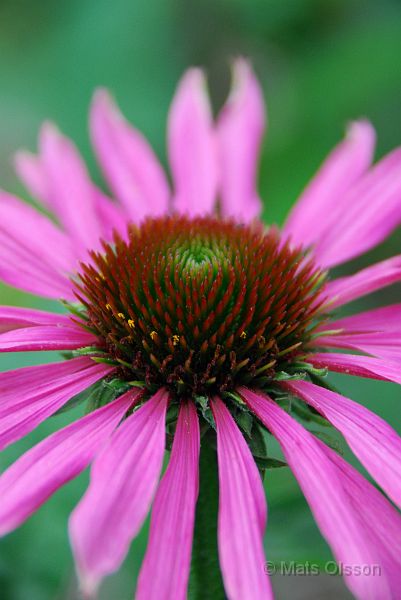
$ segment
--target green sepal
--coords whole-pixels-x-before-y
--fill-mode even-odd
[[[118,366],[118,362],[117,364],[116,361],[112,359],[107,357],[95,356],[91,356],[91,358],[94,362],[102,364],[106,364],[114,366]]]
[[[275,373],[274,377],[274,381],[278,381],[299,380],[304,380],[306,377],[306,373],[302,371],[297,372],[293,373],[288,373],[285,371],[279,371]]]
[[[306,375],[320,377],[326,377],[328,370],[327,368],[318,368],[307,362],[297,361],[288,366],[288,371],[296,371],[296,374],[303,373],[303,380]]]
[[[206,396],[195,395],[195,403],[199,406],[202,415],[205,420],[212,429],[216,431],[216,426],[214,418],[210,407],[209,398]]]
[[[179,404],[177,403],[172,403],[168,408],[166,416],[166,424],[167,426],[176,423],[178,418],[179,410]]]
[[[250,437],[252,436],[252,432],[254,421],[254,416],[248,411],[242,410],[238,410],[234,416],[233,414],[235,420],[243,432]]]
[[[314,430],[309,429],[308,431],[318,438],[328,446],[335,451],[341,455],[345,454],[341,442],[326,432],[322,432]]]
[[[87,389],[80,393],[74,396],[65,404],[56,411],[52,416],[57,416],[71,410],[82,403],[86,401],[90,392],[91,388],[87,388]],[[96,385],[98,384],[93,384]]]
[[[289,465],[286,462],[275,458],[267,457],[261,457],[254,455],[253,456],[253,457],[259,469],[264,469],[262,470],[286,467]]]
[[[73,350],[71,352],[71,356],[74,357],[89,356],[96,355],[96,358],[99,354],[102,358],[102,355],[108,356],[107,355],[103,350],[96,346],[88,346]],[[95,356],[92,357],[95,358]]]
[[[130,389],[132,386],[118,379],[113,379],[111,380],[101,380],[74,396],[53,415],[57,415],[68,411],[82,403],[86,402],[87,404],[85,413],[88,413],[107,404]]]
[[[125,382],[116,378],[111,380],[102,380],[98,382],[98,386],[87,400],[87,413],[91,412],[109,403],[129,390],[131,386]]]
[[[65,300],[61,300],[61,304],[71,313],[76,316],[85,321],[88,321],[88,316],[81,303],[77,302],[73,303],[74,302],[69,302]]]
[[[310,377],[311,381],[315,384],[328,390],[336,393],[340,393],[338,389],[333,385],[323,378],[317,374],[310,373]]]
[[[313,422],[325,427],[331,427],[331,423],[325,418],[321,415],[312,407],[293,397],[291,401],[291,407],[290,412],[294,413],[303,420],[307,422]]]

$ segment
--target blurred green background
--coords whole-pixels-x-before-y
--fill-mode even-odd
[[[19,147],[35,148],[36,133],[42,121],[51,118],[76,141],[88,162],[95,179],[100,180],[89,146],[87,130],[87,111],[93,89],[102,84],[112,89],[126,115],[147,135],[165,162],[165,124],[168,107],[178,78],[186,67],[196,64],[205,66],[210,78],[214,108],[220,107],[229,86],[228,60],[241,53],[251,58],[265,90],[269,108],[269,127],[263,150],[260,179],[266,221],[282,222],[289,207],[330,148],[340,139],[348,120],[366,115],[378,129],[378,157],[401,142],[401,2],[394,0],[159,0],[72,0],[66,1],[0,0],[0,187],[25,195],[11,168],[10,157]],[[60,491],[19,530],[0,541],[0,599],[5,600],[56,600],[78,598],[66,527],[68,515],[87,485],[86,473]],[[320,536],[295,481],[288,469],[268,472],[265,482],[269,503],[269,519],[266,546],[268,560],[325,561],[331,558],[329,549]],[[337,376],[336,382],[345,393],[375,410],[401,431],[398,388],[394,385]],[[277,598],[350,598],[339,578],[274,577]],[[109,578],[101,590],[101,599],[129,600],[146,543],[146,526],[118,575]],[[3,453],[0,460],[2,470],[31,445],[75,416],[70,413],[53,419]],[[343,268],[344,273],[400,251],[399,232],[374,251]],[[0,287],[1,303],[51,308],[52,304],[5,287]],[[49,360],[50,356],[10,355],[1,355],[1,370]],[[348,310],[400,300],[400,288],[395,286],[379,294],[374,295]]]

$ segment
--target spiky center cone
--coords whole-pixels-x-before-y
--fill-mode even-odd
[[[84,324],[96,333],[110,358],[120,366],[120,376],[127,380],[144,381],[150,390],[155,386],[167,386],[175,397],[229,391],[242,384],[262,387],[304,350],[310,338],[312,325],[318,312],[317,299],[322,276],[313,263],[281,240],[275,228],[266,230],[260,223],[245,226],[211,217],[191,219],[180,216],[147,219],[140,227],[130,225],[127,243],[117,236],[113,245],[103,243],[104,253],[92,253],[93,265],[84,265],[76,283],[78,298],[86,308],[88,321]]]

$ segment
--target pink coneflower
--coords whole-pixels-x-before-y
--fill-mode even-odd
[[[58,223],[3,191],[0,200],[0,277],[7,283],[34,294],[61,300],[69,312],[62,314],[10,307],[0,308],[1,351],[62,350],[65,361],[1,373],[0,441],[2,448],[19,439],[51,415],[86,396],[88,414],[39,443],[20,458],[0,477],[0,530],[4,535],[22,523],[58,488],[92,463],[90,486],[70,518],[71,541],[82,588],[91,595],[105,576],[119,568],[153,501],[149,540],[137,587],[137,599],[186,597],[195,527],[194,558],[208,533],[198,498],[199,462],[201,491],[215,485],[206,473],[219,468],[218,552],[226,596],[240,600],[273,597],[264,566],[263,538],[267,512],[260,470],[278,463],[265,449],[266,430],[276,438],[337,561],[343,564],[347,584],[358,599],[401,598],[401,518],[387,498],[306,427],[318,418],[338,429],[363,465],[393,502],[401,506],[401,440],[391,427],[368,409],[331,390],[323,378],[327,370],[400,383],[401,303],[340,319],[335,316],[336,308],[401,279],[401,256],[393,257],[350,276],[332,280],[326,271],[359,255],[381,242],[401,220],[401,149],[395,150],[371,168],[375,132],[367,121],[354,122],[299,199],[282,230],[266,228],[257,220],[261,207],[255,184],[259,147],[265,124],[262,93],[249,65],[241,59],[235,63],[233,89],[214,126],[202,71],[193,68],[184,75],[172,104],[168,124],[168,151],[174,191],[145,139],[123,119],[106,90],[96,92],[89,120],[93,144],[114,201],[93,184],[74,145],[49,123],[41,130],[38,155],[18,153],[16,169],[31,193],[54,215]],[[167,468],[159,484],[165,448],[171,449]],[[364,568],[362,576],[356,567],[377,565],[381,570]]]

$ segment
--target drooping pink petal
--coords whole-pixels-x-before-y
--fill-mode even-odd
[[[221,211],[223,216],[232,217],[241,222],[248,222],[260,214],[262,206],[257,190],[257,172],[261,142],[265,127],[265,109],[262,91],[249,63],[242,58],[234,62],[232,89],[228,99],[219,116],[217,124],[217,132],[218,154],[221,182]]]
[[[57,271],[71,272],[75,265],[74,249],[68,237],[45,216],[33,207],[4,191],[0,191],[0,229],[24,249],[31,253],[32,259],[37,257],[46,265]]]
[[[399,148],[385,157],[352,187],[344,196],[341,203],[341,210],[338,208],[330,227],[318,241],[316,245],[316,253],[319,264],[326,268],[340,264],[360,255],[383,241],[399,224],[401,220],[401,149]]]
[[[0,334],[0,352],[42,351],[55,350],[72,350],[87,346],[91,346],[98,345],[99,341],[96,337],[72,322],[68,324],[56,325],[40,325],[31,327],[17,329]]]
[[[204,75],[200,69],[193,68],[187,71],[180,82],[170,110],[168,122],[168,153],[174,184],[174,208],[176,212],[186,214],[190,216],[212,214],[215,202],[218,182],[216,144],[212,122],[212,118]]]
[[[372,476],[394,502],[401,506],[401,439],[391,426],[379,417],[364,407],[341,395],[306,381],[291,381],[282,385],[312,406],[329,420],[342,434],[354,453]]]
[[[387,306],[376,308],[372,310],[365,311],[357,314],[332,321],[320,327],[319,331],[323,332],[327,330],[331,331],[338,330],[345,334],[349,334],[373,332],[392,332],[401,330],[401,304],[395,304]]]
[[[46,123],[42,128],[39,140],[40,152],[42,164],[48,183],[48,193],[57,216],[74,243],[80,258],[86,258],[86,250],[98,249],[101,232],[101,228],[96,212],[95,201],[93,187],[84,163],[72,141],[62,135],[52,123]]]
[[[113,241],[113,232],[117,231],[123,239],[126,239],[127,233],[127,226],[130,220],[128,214],[126,214],[122,206],[114,202],[99,190],[95,187],[94,194],[95,192],[96,211],[102,227],[102,239],[106,241]]]
[[[29,152],[25,151],[18,151],[14,158],[14,163],[17,174],[33,197],[38,199],[51,210],[57,212],[57,203],[54,197],[52,203],[50,180],[46,173],[40,157]],[[91,198],[93,199],[96,215],[99,222],[101,235],[102,239],[111,240],[114,229],[124,236],[129,219],[120,206],[109,198],[98,188],[91,183]],[[75,150],[75,155],[79,163],[81,161],[78,154]]]
[[[14,167],[19,177],[33,197],[37,199],[50,208],[51,208],[51,203],[49,200],[49,185],[39,156],[27,151],[22,150],[16,153],[14,157]]]
[[[199,431],[199,422],[195,406],[192,401],[181,405],[171,454],[168,466],[164,476],[159,485],[153,506],[148,546],[139,576],[136,594],[137,600],[148,600],[164,598],[173,598],[177,600],[184,600],[187,596],[187,589],[190,567],[196,503],[198,493],[200,436]]]
[[[20,368],[3,372],[0,372],[0,408],[7,400],[24,400],[36,393],[57,387],[60,379],[66,376],[72,375],[93,365],[93,361],[86,357],[80,357],[71,360],[34,366]]]
[[[354,182],[358,180],[369,167],[372,161],[375,143],[375,133],[371,124],[365,121],[356,121],[349,126],[345,139],[332,151],[293,208],[284,227],[284,234],[291,237],[295,245],[307,246],[313,245],[325,236],[327,232],[335,225],[338,212],[348,208],[343,202],[345,194]]]
[[[0,280],[11,286],[34,295],[55,299],[75,300],[71,285],[67,278],[59,277],[58,274],[51,274],[45,273],[46,267],[38,265],[35,259],[30,259],[28,252],[21,252],[17,245],[13,247],[5,247],[4,240],[0,230],[0,250],[1,254],[0,271]]]
[[[5,306],[0,306],[0,333],[17,329],[22,328],[39,325],[70,325],[72,322],[68,315],[53,313],[35,309],[30,309],[21,307]]]
[[[401,516],[385,497],[358,472],[335,452],[320,441],[316,440],[321,448],[337,468],[337,474],[360,522],[361,529],[367,531],[378,552],[380,559],[376,571],[378,578],[382,577],[384,568],[384,574],[390,585],[390,598],[398,598],[401,587]]]
[[[398,362],[401,361],[401,335],[397,330],[392,332],[378,332],[355,334],[335,334],[317,337],[315,343],[322,347],[350,349],[369,354],[373,356],[379,357],[385,360]]]
[[[130,391],[123,396],[51,435],[24,454],[0,476],[0,494],[2,499],[0,505],[0,535],[4,535],[21,524],[60,487],[80,473],[90,462],[134,401],[137,393]]]
[[[357,598],[366,599],[383,598],[392,599],[385,575],[378,577],[373,574],[373,566],[379,563],[380,556],[375,545],[365,529],[360,526],[360,519],[343,487],[337,468],[322,449],[317,439],[272,400],[268,397],[241,387],[239,392],[248,405],[277,439],[281,445],[284,455],[298,482],[310,506],[318,525],[331,547],[336,560],[347,565],[370,565],[370,574],[360,575],[354,572],[346,573],[347,584]]]
[[[52,368],[60,372],[57,365],[50,364],[40,367],[31,367],[30,371],[23,369],[18,378],[18,371],[9,373],[0,374],[0,450],[21,438],[58,410],[71,398],[84,390],[100,379],[110,374],[114,369],[104,364],[97,364],[86,358],[86,368],[82,368],[84,361],[80,359],[72,359],[69,363],[69,371],[62,369],[63,376],[57,378],[52,372]],[[32,385],[34,381],[38,379],[40,373],[43,377],[36,388]],[[27,388],[21,388],[24,381],[32,382],[31,386]]]
[[[0,191],[0,277],[7,283],[34,293],[46,295],[52,297],[72,297],[71,284],[67,277],[68,273],[75,268],[76,262],[70,241],[48,218],[41,214],[32,207],[5,192]]]
[[[368,267],[360,271],[353,275],[339,278],[328,283],[325,287],[324,293],[330,298],[330,308],[341,306],[361,297],[371,293],[394,283],[401,279],[401,254]]]
[[[88,593],[93,593],[104,576],[116,570],[124,559],[132,539],[137,533],[145,518],[155,491],[162,466],[165,443],[165,417],[168,399],[168,393],[163,388],[132,415],[125,420],[96,459],[92,467],[90,485],[85,495],[72,514],[70,522],[70,535],[83,590]]]
[[[330,371],[349,374],[357,376],[382,380],[391,381],[401,384],[401,376],[400,365],[368,356],[336,353],[314,353],[307,357],[307,361],[318,368],[326,368]]]
[[[264,490],[259,473],[251,453],[233,418],[222,400],[215,398],[211,404],[217,431],[217,444],[219,479],[219,502],[218,533],[219,555],[224,584],[227,595],[230,600],[249,600],[259,598],[273,598],[269,580],[264,568],[263,537],[266,525],[267,511]]]
[[[132,221],[138,222],[148,215],[162,215],[167,212],[170,193],[166,177],[158,160],[144,136],[127,122],[106,90],[101,89],[95,94],[90,117],[90,122],[92,141],[100,164],[106,176],[111,189],[117,199],[121,201]]]

